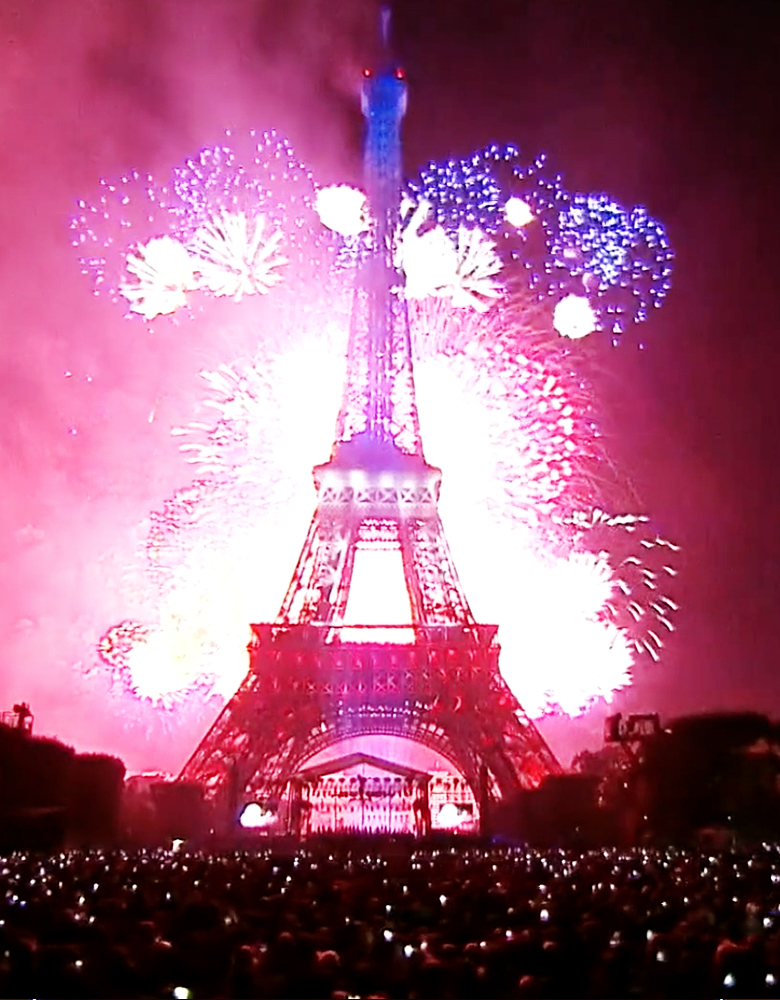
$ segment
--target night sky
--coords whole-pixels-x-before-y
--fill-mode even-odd
[[[639,669],[634,690],[616,705],[628,711],[658,710],[665,716],[712,709],[754,709],[780,713],[777,648],[780,637],[780,532],[777,525],[778,463],[777,371],[778,242],[770,218],[779,164],[776,102],[780,87],[777,51],[780,21],[774,4],[567,2],[410,3],[398,5],[398,26],[413,93],[405,136],[409,164],[478,147],[494,139],[516,142],[529,153],[544,150],[571,190],[609,192],[624,204],[643,204],[666,224],[676,255],[674,285],[664,308],[628,334],[609,360],[606,426],[613,453],[663,534],[683,545],[675,592],[683,607],[660,666]]]
[[[570,190],[607,192],[625,205],[643,204],[666,225],[676,254],[674,286],[665,305],[605,356],[603,424],[613,455],[662,534],[683,546],[673,593],[682,606],[661,665],[640,668],[634,688],[616,700],[617,709],[674,715],[711,709],[757,709],[780,715],[776,648],[780,642],[777,407],[778,237],[772,220],[779,168],[776,101],[780,86],[776,3],[588,0],[395,0],[395,36],[411,89],[404,138],[408,174],[430,159],[465,154],[492,141],[514,141],[529,158],[544,150]],[[91,293],[69,246],[67,224],[76,197],[94,192],[98,179],[133,167],[161,173],[229,127],[279,128],[322,180],[359,179],[361,123],[356,97],[361,66],[371,61],[377,7],[366,0],[293,0],[289,4],[243,0],[1,0],[0,5],[0,214],[0,588],[0,709],[22,698],[32,702],[38,729],[91,749],[116,745],[117,719],[73,666],[95,620],[118,621],[123,612],[101,582],[132,548],[137,522],[187,476],[168,428],[190,419],[200,369],[223,361],[225,347],[194,327],[179,338],[150,335]],[[597,728],[593,719],[549,734],[567,747]]]

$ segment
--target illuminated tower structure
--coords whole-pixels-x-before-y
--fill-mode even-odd
[[[302,785],[309,761],[325,748],[357,739],[371,752],[373,737],[397,737],[427,747],[446,759],[471,787],[483,830],[490,827],[491,805],[534,786],[560,766],[500,674],[496,625],[477,624],[464,594],[447,545],[437,507],[442,473],[424,459],[416,406],[408,319],[401,275],[393,264],[392,243],[397,224],[401,187],[400,128],[408,97],[403,74],[388,60],[379,72],[365,74],[361,105],[367,124],[363,173],[373,220],[372,247],[358,274],[353,300],[345,386],[330,461],[313,469],[318,503],[294,573],[275,623],[252,625],[249,673],[183,769],[181,780],[199,782],[229,829],[247,801],[282,809],[289,832],[300,832]],[[397,554],[410,603],[408,622],[365,626],[348,618],[348,606],[356,559],[371,549]]]

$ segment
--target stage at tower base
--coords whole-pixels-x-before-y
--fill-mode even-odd
[[[491,832],[496,816],[560,766],[501,676],[496,625],[477,624],[461,587],[437,511],[442,472],[425,461],[416,408],[410,336],[402,273],[394,266],[393,249],[401,192],[400,127],[408,95],[403,75],[388,58],[378,72],[365,76],[361,101],[366,120],[365,183],[373,220],[371,248],[357,276],[352,309],[346,382],[330,461],[313,469],[318,502],[299,560],[275,623],[253,625],[247,676],[183,769],[180,780],[199,783],[212,809],[215,831],[228,834],[240,825],[301,836],[331,830],[425,834],[436,828]],[[361,567],[372,562],[406,599],[403,620],[387,622],[381,613],[360,617],[373,595],[360,592]]]

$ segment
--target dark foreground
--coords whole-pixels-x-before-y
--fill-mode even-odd
[[[340,847],[205,855],[164,852],[61,854],[49,859],[22,854],[0,860],[0,995],[7,997],[301,997],[475,998],[480,997],[780,997],[780,850],[769,846],[747,854],[615,849],[585,853],[476,848],[414,848],[364,843]]]

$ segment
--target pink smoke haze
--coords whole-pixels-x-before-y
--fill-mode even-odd
[[[32,704],[36,729],[86,749],[118,753],[135,769],[177,770],[218,708],[215,700],[193,698],[166,713],[122,690],[94,653],[100,637],[144,604],[146,584],[134,575],[149,536],[150,516],[194,476],[171,430],[199,419],[205,394],[201,372],[254,357],[263,311],[221,300],[191,321],[186,310],[148,325],[92,291],[75,258],[68,226],[78,198],[98,200],[100,178],[116,178],[133,169],[162,178],[194,151],[220,143],[226,130],[279,129],[321,184],[359,184],[362,124],[356,95],[361,70],[372,58],[378,12],[375,0],[198,0],[0,0],[0,469],[0,710],[22,699]],[[780,165],[771,119],[780,78],[769,5],[673,3],[621,6],[602,0],[587,5],[517,0],[395,0],[396,24],[412,93],[404,134],[406,171],[500,141],[520,142],[530,157],[545,149],[577,191],[611,190],[627,205],[641,202],[666,223],[677,255],[675,283],[666,307],[614,353],[602,347],[604,432],[609,452],[637,489],[637,511],[650,511],[661,534],[681,544],[683,556],[674,595],[683,610],[660,663],[646,662],[610,710],[676,713],[743,707],[780,713],[776,669],[780,550],[777,528],[777,242],[771,217]],[[443,518],[474,611],[521,648],[525,620],[541,618],[577,673],[580,646],[568,651],[552,601],[581,601],[578,572],[591,570],[587,588],[603,586],[597,563],[579,562],[561,592],[531,592],[515,614],[500,572],[486,577],[488,537],[475,535],[463,510],[484,500],[462,468],[447,470],[452,446],[429,412],[427,450],[444,467]],[[315,501],[313,491],[299,496],[273,566],[257,565],[258,586],[273,607],[282,596]],[[587,717],[545,721],[544,733],[564,762],[572,751],[597,744],[606,704],[599,700]],[[301,468],[287,473],[311,489],[306,463],[327,457],[298,447],[306,426],[288,427]],[[535,672],[546,649],[504,661],[522,701],[522,672]],[[421,394],[445,391],[452,372],[419,365]],[[486,458],[472,424],[466,448],[476,466]]]
[[[172,321],[152,331],[141,321],[128,322],[108,299],[93,298],[69,245],[68,220],[76,197],[96,191],[99,178],[135,168],[163,175],[195,148],[220,139],[226,127],[283,129],[320,177],[355,178],[359,137],[351,108],[364,53],[371,50],[377,15],[372,2],[339,3],[335,12],[305,0],[289,6],[263,2],[139,3],[135,0],[0,3],[0,113],[3,124],[0,273],[0,324],[3,334],[0,368],[3,484],[0,496],[0,640],[3,649],[0,700],[4,707],[21,698],[33,704],[37,731],[55,735],[82,748],[120,753],[131,767],[177,768],[200,733],[201,717],[168,733],[164,720],[112,692],[106,674],[83,672],[94,660],[94,644],[110,623],[126,618],[127,573],[148,530],[148,513],[192,477],[170,429],[191,419],[204,392],[198,373],[251,348],[254,332],[231,329],[229,351],[215,325]]]

